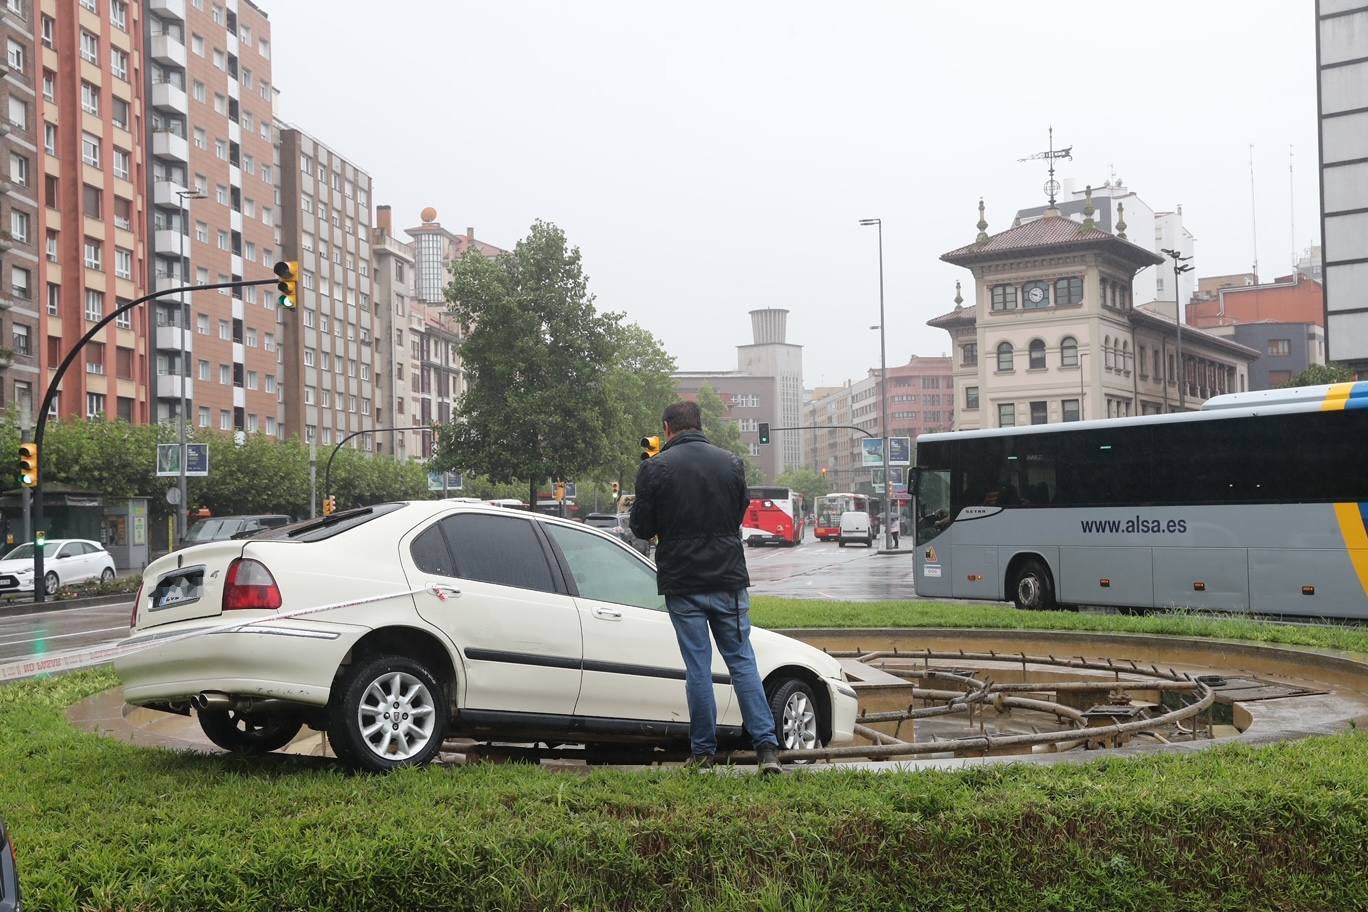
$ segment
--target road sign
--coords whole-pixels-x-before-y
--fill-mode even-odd
[[[180,504],[180,491],[178,487],[169,487],[165,493],[165,499],[169,505],[176,506]]]
[[[178,444],[157,444],[156,476],[161,477],[178,477],[180,473],[180,449]],[[186,475],[192,477],[206,477],[209,471],[208,445],[204,443],[187,443],[186,448],[187,459],[186,466]]]

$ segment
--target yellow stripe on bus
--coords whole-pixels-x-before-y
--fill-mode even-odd
[[[1365,595],[1368,595],[1368,531],[1365,527],[1363,514],[1358,503],[1335,503],[1335,510],[1343,539]]]
[[[1333,384],[1324,401],[1322,407],[1322,411],[1344,410],[1352,390],[1355,384],[1353,382]]]

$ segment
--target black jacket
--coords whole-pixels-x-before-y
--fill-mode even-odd
[[[638,471],[630,523],[633,533],[642,540],[658,536],[656,555],[659,593],[667,595],[682,595],[706,592],[733,592],[750,586],[739,529],[748,505],[744,464],[735,454],[710,444],[701,431],[685,431],[674,436],[656,457],[644,461]]]

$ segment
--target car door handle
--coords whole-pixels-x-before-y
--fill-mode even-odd
[[[592,612],[595,618],[612,621],[617,621],[622,619],[622,612],[616,609],[601,607],[595,607]]]
[[[439,601],[444,601],[448,598],[459,598],[462,594],[460,589],[447,584],[434,582],[428,582],[426,587]]]

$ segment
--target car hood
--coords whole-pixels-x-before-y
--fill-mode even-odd
[[[11,560],[0,560],[0,573],[16,573],[22,570],[33,571],[33,563],[32,559],[15,559]]]
[[[840,678],[842,669],[839,661],[822,650],[794,638],[762,628],[752,628],[751,641],[756,653],[762,676],[772,669],[781,665],[801,662],[825,677]]]

